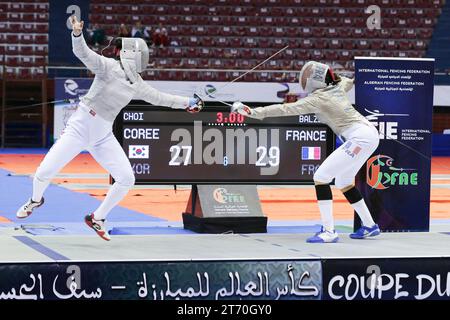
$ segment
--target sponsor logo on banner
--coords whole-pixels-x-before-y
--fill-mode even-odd
[[[71,95],[76,96],[77,94],[77,90],[79,87],[77,83],[72,79],[68,79],[64,82],[64,86],[65,92]]]
[[[321,148],[319,147],[302,147],[301,152],[301,159],[304,160],[320,160],[321,158]]]
[[[382,190],[387,189],[392,186],[418,185],[418,174],[417,169],[411,168],[395,167],[393,158],[387,155],[376,155],[367,160],[367,172],[366,183],[374,189]]]
[[[213,191],[213,197],[215,201],[222,204],[237,203],[243,203],[245,202],[245,198],[243,195],[235,193],[230,193],[224,188],[218,188]]]
[[[408,114],[394,114],[382,113],[378,110],[369,110],[366,108],[364,109],[368,114],[370,114],[365,117],[370,121],[378,121],[380,117],[390,116],[391,117],[407,117],[410,115]]]
[[[89,88],[90,87],[84,88],[80,88],[79,83],[72,79],[66,79],[64,82],[64,92],[69,95],[77,97],[83,96],[88,92]]]
[[[350,141],[347,141],[344,145],[344,152],[348,155],[353,158],[360,152],[362,148],[358,145],[357,144]]]
[[[80,98],[84,96],[89,91],[89,87],[92,81],[85,79],[79,79],[73,80],[75,79],[59,79],[57,80],[55,96],[58,100],[67,99],[70,101],[76,101]]]
[[[129,148],[129,158],[132,159],[149,159],[149,146],[147,145],[130,145]]]
[[[384,139],[399,140],[399,131],[398,133],[399,121],[386,121],[379,119],[381,118],[390,117],[388,118],[408,117],[411,115],[404,113],[383,113],[376,109],[372,110],[365,108],[364,110],[367,112],[366,119],[370,121],[378,130],[380,139]]]
[[[291,92],[289,85],[286,83],[280,83],[280,85],[284,87],[282,90],[278,90],[276,95],[277,95],[278,99],[279,98],[285,99],[287,94]],[[298,97],[297,96],[295,101],[293,101],[293,102],[297,101]]]
[[[204,90],[206,95],[212,98],[213,98],[216,96],[212,94],[217,91],[217,90],[215,86],[211,84],[209,84],[205,86]]]

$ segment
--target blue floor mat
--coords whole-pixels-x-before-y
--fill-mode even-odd
[[[184,229],[182,225],[181,226],[173,227],[164,226],[160,227],[122,227],[118,226],[113,228],[110,232],[110,234],[115,235],[145,235],[168,234],[196,234],[195,232],[188,230]],[[269,225],[267,229],[267,234],[290,234],[313,233],[320,231],[320,225],[290,226],[271,226]]]
[[[18,208],[30,197],[32,190],[32,181],[29,177],[21,176],[10,176],[8,171],[0,169],[0,216],[3,216],[17,223],[24,223],[29,224],[47,222],[82,222],[85,215],[95,210],[102,202],[84,193],[75,192],[55,185],[50,185],[45,194],[45,204],[41,207],[35,210],[31,216],[24,221],[17,219],[15,215]],[[165,220],[118,206],[116,206],[111,212],[108,217],[108,221],[152,221],[156,222]]]
[[[0,154],[45,154],[47,153],[49,149],[45,148],[0,148]]]
[[[270,224],[267,228],[267,233],[272,234],[287,234],[308,233],[315,233],[319,231],[320,231],[320,225],[295,226],[270,226]]]
[[[29,154],[45,154],[50,150],[47,148],[0,148],[0,154],[22,154],[26,155]],[[87,151],[83,151],[80,153],[85,154],[83,153],[88,153]]]
[[[174,227],[114,227],[109,233],[112,235],[158,235],[165,234],[163,235],[178,234],[196,234],[195,232],[178,227],[172,228]]]

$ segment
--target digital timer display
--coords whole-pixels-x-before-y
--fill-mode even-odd
[[[242,124],[245,122],[245,118],[243,115],[235,113],[221,112],[217,112],[216,115],[217,115],[216,122],[219,123],[223,123]]]

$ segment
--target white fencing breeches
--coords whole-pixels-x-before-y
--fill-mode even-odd
[[[95,219],[104,219],[111,209],[120,202],[134,184],[135,178],[131,165],[122,148],[112,133],[112,123],[103,119],[91,111],[87,107],[80,103],[79,107],[69,120],[60,139],[53,145],[39,166],[35,174],[33,185],[33,201],[39,201],[52,178],[70,161],[83,150],[89,151],[95,160],[105,169],[111,174],[115,181],[101,205],[95,212]]]
[[[346,142],[329,155],[317,170],[314,175],[314,181],[325,183],[330,183],[335,178],[335,187],[342,189],[354,183],[354,178],[359,170],[378,146],[379,142],[379,133],[375,127],[357,123],[352,126],[343,132],[342,136],[346,139]]]

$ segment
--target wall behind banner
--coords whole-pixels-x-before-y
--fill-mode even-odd
[[[356,183],[363,194],[369,208],[376,221],[384,231],[429,231],[430,190],[432,128],[434,59],[423,59],[355,58],[355,101],[357,110],[376,126],[380,133],[380,145],[357,176]],[[359,227],[359,220],[354,226]]]
[[[285,95],[289,92],[299,93],[300,87],[298,83],[241,83],[235,83],[228,85],[225,89],[226,82],[207,82],[185,81],[146,81],[152,86],[160,91],[172,94],[186,96],[192,96],[195,92],[202,96],[204,101],[209,102],[213,102],[218,100],[227,101],[241,101],[259,103],[280,103],[284,101]],[[92,84],[93,78],[55,78],[55,100],[76,99],[72,102],[55,104],[54,115],[54,138],[58,139],[70,116],[75,109],[79,98],[85,95]],[[216,89],[219,90],[211,95],[209,93]]]
[[[59,0],[57,1],[50,1],[49,14],[49,65],[68,65],[79,64],[80,62],[74,55],[72,52],[71,37],[71,29],[67,19],[73,14],[77,15],[78,20],[84,20],[84,31],[88,27],[89,9],[90,0],[81,0],[77,1],[69,0]]]

